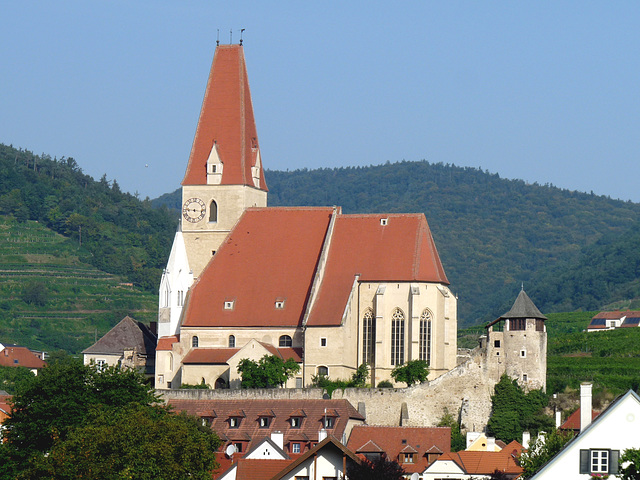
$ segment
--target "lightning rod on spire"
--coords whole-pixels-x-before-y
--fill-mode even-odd
[[[243,40],[242,35],[245,30],[243,27],[240,31],[240,43],[239,43],[242,47],[243,43]]]

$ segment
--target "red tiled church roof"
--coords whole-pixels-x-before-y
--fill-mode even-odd
[[[259,148],[243,48],[239,45],[221,45],[216,48],[190,156],[182,185],[207,185],[206,163],[215,141],[218,154],[223,164],[221,185],[244,185],[255,187],[251,170],[256,164]],[[267,191],[261,161],[259,167],[260,189]]]
[[[183,326],[299,326],[305,308],[333,208],[300,208],[249,208],[244,214],[193,286],[184,315]],[[284,299],[284,308],[276,309],[276,299]],[[224,309],[225,301],[234,301],[232,309]]]
[[[179,335],[171,335],[173,336],[160,337],[157,341],[156,351],[171,351],[173,347],[173,344],[179,342]]]
[[[449,284],[444,271],[424,214],[376,214],[374,215],[337,215],[328,255],[325,273],[318,293],[318,297],[311,312],[307,325],[339,325],[355,279],[355,275],[359,273],[361,281],[389,281],[406,282],[419,281]],[[382,219],[386,219],[386,225],[382,224]]]
[[[240,350],[237,348],[192,348],[182,361],[183,364],[226,364],[229,359]]]

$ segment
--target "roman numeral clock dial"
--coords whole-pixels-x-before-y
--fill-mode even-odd
[[[182,212],[184,219],[192,223],[196,223],[200,221],[205,217],[206,211],[206,206],[202,199],[196,198],[190,198],[184,203]]]

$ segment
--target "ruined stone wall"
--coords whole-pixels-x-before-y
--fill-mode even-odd
[[[368,424],[374,425],[435,426],[444,414],[445,409],[455,417],[459,416],[465,429],[476,431],[483,431],[489,418],[491,407],[491,397],[495,383],[488,377],[484,357],[476,350],[469,360],[447,373],[430,382],[408,388],[394,389],[355,389],[337,390],[333,392],[332,399],[346,399],[364,415]],[[322,389],[234,389],[212,390],[160,390],[159,393],[166,399],[191,399],[195,400],[214,399],[248,400],[253,399],[321,399],[324,393]]]

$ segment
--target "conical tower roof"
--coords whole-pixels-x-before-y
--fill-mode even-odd
[[[499,317],[500,320],[506,319],[521,318],[548,319],[539,310],[522,288],[511,309],[506,313]]]
[[[189,160],[182,185],[207,185],[207,159],[213,154],[223,163],[221,185],[245,185],[267,191],[262,165],[243,49],[242,45],[219,45],[215,52]]]

